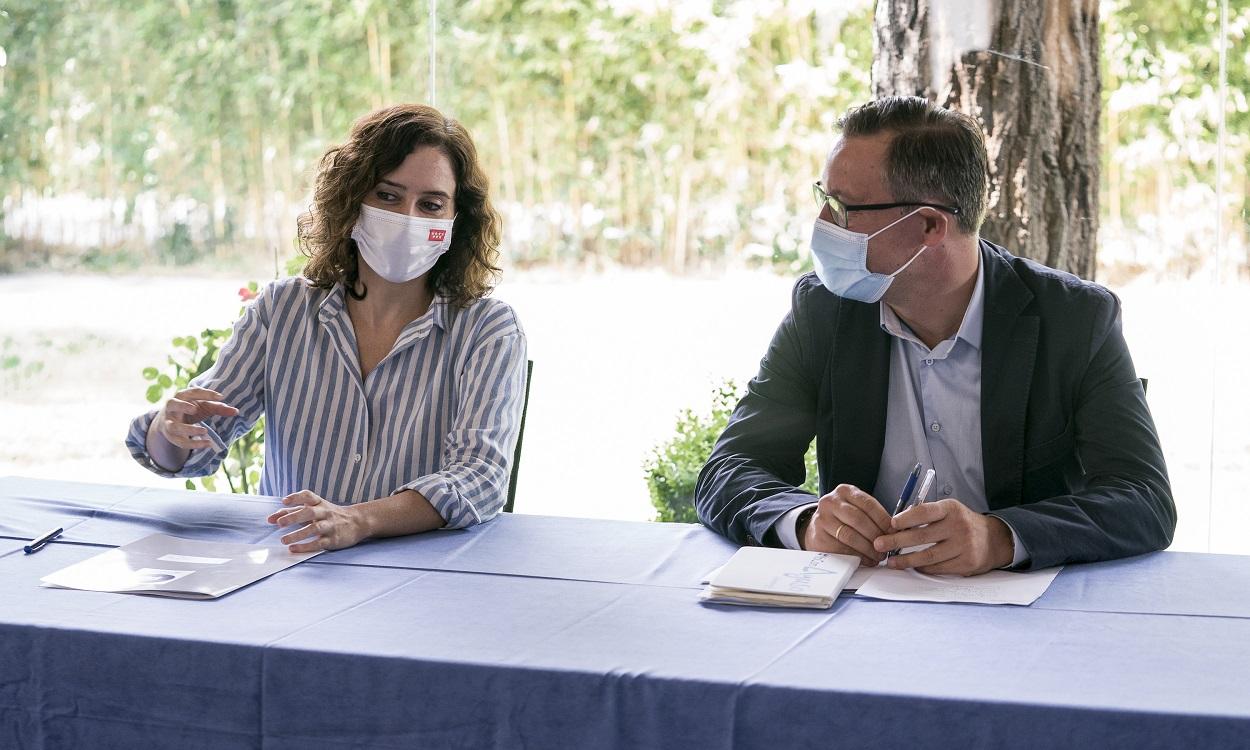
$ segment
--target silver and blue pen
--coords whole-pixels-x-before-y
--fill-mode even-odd
[[[926,471],[918,490],[915,494],[915,502],[910,505],[914,506],[922,504],[926,501],[936,474],[935,470],[931,468]],[[913,487],[921,465],[917,463],[900,496],[894,516],[898,515],[908,508],[908,495]],[[898,554],[898,549],[888,551],[886,555],[886,560]]]

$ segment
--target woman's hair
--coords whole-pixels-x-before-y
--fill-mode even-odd
[[[342,282],[350,295],[361,300],[367,292],[359,282],[358,255],[355,241],[350,236],[365,197],[383,177],[398,168],[410,153],[422,146],[437,147],[450,161],[456,180],[454,203],[456,217],[450,249],[439,258],[429,273],[429,288],[461,307],[490,293],[498,277],[498,249],[501,238],[501,219],[488,199],[488,183],[469,133],[459,122],[426,105],[409,104],[380,109],[356,121],[345,144],[330,148],[320,160],[315,182],[312,208],[298,219],[299,247],[309,259],[302,273],[318,288],[328,288]]]

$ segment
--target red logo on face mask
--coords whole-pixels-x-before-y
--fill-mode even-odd
[[[428,235],[428,241],[435,242],[440,242],[444,241],[446,234],[446,230],[442,229],[430,229]]]

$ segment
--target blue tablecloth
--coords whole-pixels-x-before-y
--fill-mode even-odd
[[[1040,602],[1028,608],[898,603],[844,597],[826,612],[700,606],[697,580],[732,554],[732,548],[699,527],[505,516],[478,530],[429,534],[328,553],[217,600],[191,601],[40,588],[40,576],[156,530],[197,539],[261,540],[270,499],[0,479],[0,747],[139,746],[218,747],[699,747],[897,746],[994,747],[1244,745],[1250,740],[1250,592],[1250,557],[1164,554],[1120,562],[1067,568]],[[57,524],[67,526],[66,538],[31,556],[21,553],[22,540]]]
[[[509,514],[483,525],[457,531],[440,531],[416,537],[379,540],[316,558],[319,563],[444,570],[672,586],[698,586],[704,574],[726,562],[736,547],[698,525],[641,523]],[[0,479],[0,507],[10,509],[0,513],[0,537],[29,539],[58,526],[66,528],[59,541],[120,546],[155,532],[215,541],[271,542],[284,533],[263,520],[280,505],[272,498],[145,488],[139,489],[5,477]]]

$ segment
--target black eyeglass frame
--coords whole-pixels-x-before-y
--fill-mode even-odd
[[[912,206],[925,207],[941,210],[956,216],[961,213],[961,208],[932,203],[912,201],[884,203],[849,205],[844,203],[837,198],[826,193],[819,181],[812,184],[814,198],[820,207],[828,206],[835,219],[834,223],[846,228],[850,211],[871,211]]]

